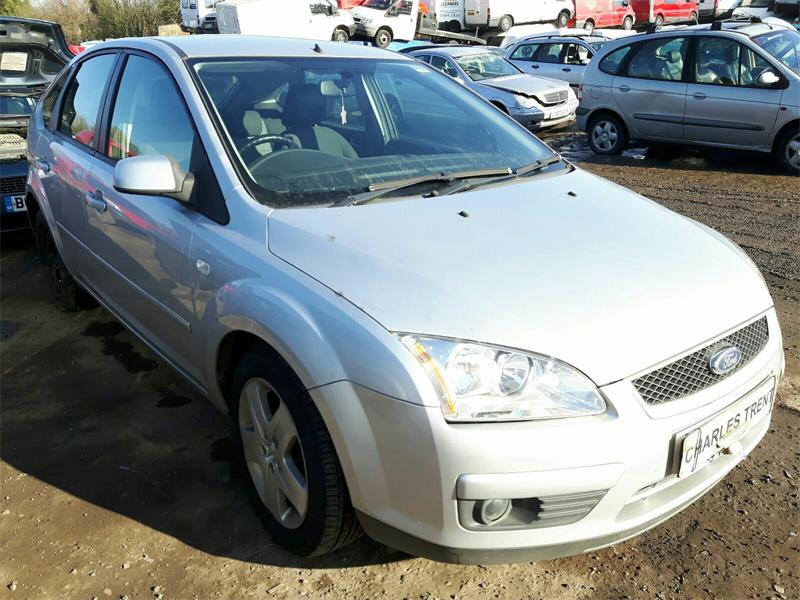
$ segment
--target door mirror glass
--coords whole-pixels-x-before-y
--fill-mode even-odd
[[[193,177],[183,171],[177,161],[164,155],[142,155],[119,160],[115,165],[113,182],[115,190],[124,193],[147,195],[165,195],[184,202],[188,201],[193,183]]]
[[[758,82],[760,86],[768,87],[772,87],[779,83],[780,83],[781,79],[772,69],[768,69],[761,73],[758,78]]]

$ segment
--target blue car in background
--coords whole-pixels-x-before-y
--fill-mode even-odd
[[[28,120],[40,96],[73,56],[69,50],[60,25],[51,22],[9,17],[0,17],[0,102],[0,231],[7,232],[30,228],[25,201],[25,183],[28,171],[28,163],[26,157]]]

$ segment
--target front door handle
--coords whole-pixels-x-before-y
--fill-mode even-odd
[[[626,92],[630,91],[631,88],[627,85],[623,85],[625,84],[619,86],[619,90],[622,92]]]
[[[693,92],[693,97],[698,100],[703,100],[707,98],[707,96],[705,93],[699,92],[695,92],[694,94]]]
[[[105,212],[107,210],[107,206],[106,202],[102,198],[102,194],[99,190],[95,192],[85,192],[84,197],[85,203],[89,206],[93,208],[99,213]]]
[[[540,68],[539,65],[535,64],[532,64],[531,67],[533,69],[538,69]]]
[[[561,71],[566,72],[571,72],[572,70],[571,68],[565,67],[561,69],[563,70]]]
[[[50,170],[50,166],[48,162],[44,160],[38,158],[34,160],[34,164],[35,168],[43,172],[44,173],[48,173]]]

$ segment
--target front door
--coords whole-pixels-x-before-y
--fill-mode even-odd
[[[146,155],[165,155],[175,160],[184,171],[194,173],[196,159],[204,157],[202,147],[178,90],[170,74],[154,60],[142,55],[132,54],[127,56],[116,96],[110,104],[108,135],[91,176],[90,191],[93,201],[87,212],[87,236],[97,264],[97,286],[110,307],[187,374],[200,381],[202,343],[197,338],[193,299],[198,272],[190,258],[192,236],[201,214],[192,206],[168,197],[130,194],[117,191],[113,184],[115,163],[128,157]]]
[[[631,137],[666,140],[682,140],[687,88],[683,73],[688,47],[688,38],[667,38],[662,37],[641,44],[629,62],[626,72],[615,77],[611,86],[614,99],[632,126]]]
[[[685,133],[688,140],[709,143],[753,147],[769,145],[777,118],[783,90],[759,83],[760,76],[767,71],[776,72],[768,61],[752,50],[731,39],[719,37],[702,37],[697,40],[696,58],[688,88],[685,124]]]

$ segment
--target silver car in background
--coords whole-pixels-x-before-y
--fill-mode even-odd
[[[408,52],[408,55],[427,63],[471,89],[530,129],[537,130],[558,126],[573,121],[578,103],[577,98],[567,85],[557,80],[526,75],[501,55],[498,50],[471,46],[443,46],[436,48],[429,47]]]
[[[723,147],[772,153],[780,166],[789,173],[800,174],[800,32],[768,23],[732,21],[659,32],[608,43],[584,73],[577,126],[587,133],[590,146],[597,154],[620,154],[631,139],[648,141]]]
[[[769,428],[773,397],[784,368],[781,334],[772,300],[758,269],[736,245],[710,229],[570,165],[524,128],[460,84],[406,56],[363,46],[241,36],[182,36],[120,40],[97,45],[73,60],[46,93],[30,120],[29,151],[33,160],[25,193],[48,283],[60,308],[75,311],[90,294],[230,417],[232,438],[273,542],[301,555],[318,555],[343,547],[363,531],[395,548],[444,561],[475,562],[530,560],[589,551],[630,537],[667,519],[711,489],[753,449]]]

